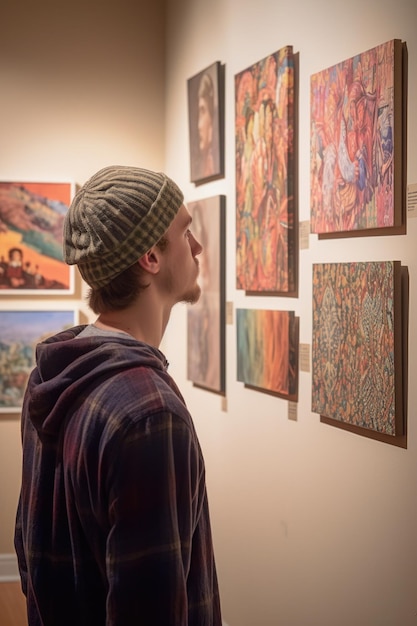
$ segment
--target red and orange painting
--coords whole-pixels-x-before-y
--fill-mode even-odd
[[[401,74],[402,44],[400,40],[392,40],[312,75],[310,85],[311,127],[310,176],[311,232],[319,234],[342,232],[346,233],[371,229],[383,229],[402,225],[402,182],[401,178],[402,142],[402,95]]]
[[[295,290],[294,150],[294,63],[292,47],[288,46],[235,75],[236,225],[237,246],[236,251],[236,287],[249,292],[289,293]]]
[[[285,311],[245,309],[236,309],[237,331],[237,380],[243,382],[247,386],[262,391],[270,392],[291,400],[296,400],[298,393],[298,321],[293,311]]]
[[[0,182],[0,294],[55,293],[73,293],[73,268],[64,263],[62,251],[62,232],[64,219],[73,195],[73,185],[69,183],[58,183]]]

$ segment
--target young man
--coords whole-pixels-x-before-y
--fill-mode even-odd
[[[37,364],[29,379],[22,412],[23,476],[17,517],[15,541],[23,590],[27,598],[29,625],[58,626],[221,626],[221,615],[205,483],[204,462],[193,423],[180,392],[167,371],[167,361],[158,348],[174,304],[199,300],[198,256],[203,249],[190,230],[191,220],[178,186],[165,175],[135,167],[107,167],[92,177],[76,195],[64,221],[64,253],[67,264],[75,264],[90,287],[89,305],[98,316],[94,324],[65,330],[37,346]]]

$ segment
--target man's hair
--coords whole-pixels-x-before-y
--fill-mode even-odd
[[[206,102],[209,112],[211,119],[214,115],[214,87],[212,79],[210,75],[206,73],[204,73],[200,81],[198,92],[198,97],[203,98]]]
[[[130,306],[137,299],[141,292],[148,288],[150,282],[145,282],[146,278],[146,271],[136,262],[119,274],[103,287],[97,288],[90,288],[87,297],[87,303],[94,313],[99,314],[111,311],[117,311],[122,310]],[[166,248],[169,242],[164,235],[156,244],[163,252]]]

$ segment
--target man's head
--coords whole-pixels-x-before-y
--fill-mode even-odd
[[[205,73],[200,82],[198,93],[198,125],[199,147],[202,152],[209,150],[213,139],[213,127],[214,105],[214,89],[212,80],[209,74]]]
[[[109,284],[112,280],[134,264],[163,237],[183,203],[183,194],[176,184],[164,174],[140,168],[121,166],[111,166],[103,169],[90,178],[75,196],[65,218],[64,227],[64,258],[67,263],[77,265],[82,276],[93,290],[99,289]]]

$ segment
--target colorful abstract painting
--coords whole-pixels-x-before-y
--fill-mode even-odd
[[[37,344],[53,334],[77,323],[79,314],[73,310],[58,310],[26,311],[18,310],[8,311],[2,310],[0,314],[0,413],[14,413],[20,411],[27,382],[30,373],[34,366],[35,350]]]
[[[73,293],[74,287],[73,281],[74,269],[64,262],[62,250],[62,235],[64,218],[73,195],[73,185],[69,183],[0,182],[0,295],[15,294],[54,294]]]
[[[288,46],[235,75],[236,209],[236,233],[237,239],[236,262],[236,288],[252,292],[266,292],[287,293],[295,290],[294,177],[294,63],[292,47]]]
[[[208,390],[220,393],[225,392],[225,237],[225,196],[217,196],[187,203],[188,209],[192,218],[192,232],[204,249],[198,257],[199,263],[199,283],[202,291],[198,302],[187,307],[187,337],[188,341],[187,362],[187,378],[195,384]]]
[[[322,416],[389,435],[401,434],[402,420],[401,281],[401,267],[398,261],[378,262],[328,263],[313,265],[313,326],[312,349],[312,410]]]
[[[298,388],[298,324],[294,312],[270,310],[237,309],[237,380],[243,382],[247,386],[274,393],[278,395],[296,401]]]
[[[311,114],[311,200],[311,231],[318,234],[355,231],[393,227],[401,225],[402,182],[401,178],[402,136],[402,87],[401,82],[402,44],[400,40],[392,40],[367,51],[357,55],[311,76],[311,92],[310,96]]]

